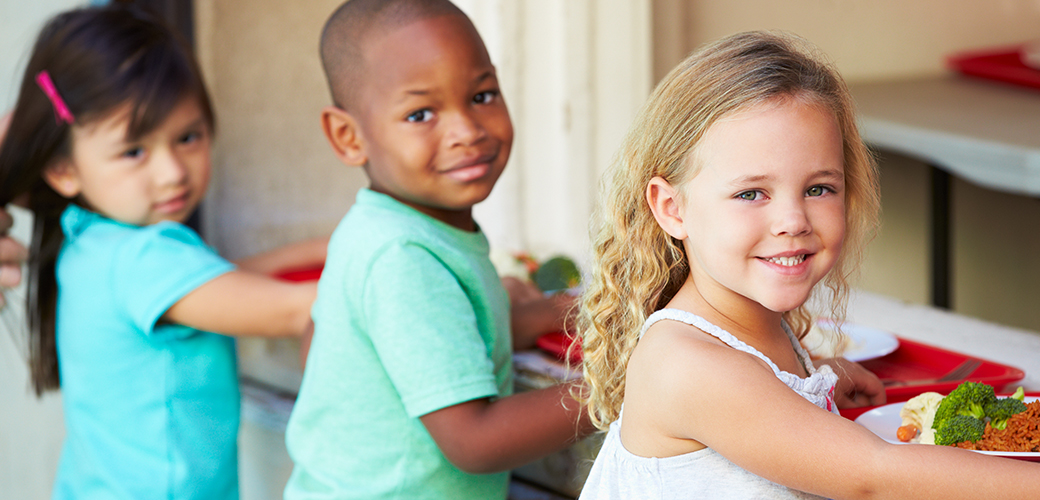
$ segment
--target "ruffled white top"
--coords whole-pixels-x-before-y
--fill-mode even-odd
[[[620,438],[621,417],[610,425],[604,442],[583,488],[580,499],[612,500],[629,499],[689,499],[702,498],[725,499],[800,499],[820,497],[783,486],[744,470],[710,448],[706,448],[683,455],[662,458],[637,456],[625,449]],[[837,376],[827,365],[817,369],[812,365],[810,357],[786,324],[782,325],[809,376],[805,378],[780,370],[772,360],[723,329],[692,313],[675,309],[663,309],[652,314],[646,321],[640,334],[640,338],[652,324],[665,319],[683,322],[712,335],[733,348],[760,358],[770,366],[776,376],[790,388],[820,408],[837,413],[833,397]]]

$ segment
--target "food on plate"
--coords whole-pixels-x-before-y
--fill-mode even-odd
[[[936,392],[926,392],[912,398],[905,403],[900,411],[900,416],[902,420],[901,432],[897,432],[897,436],[901,441],[926,444],[934,444],[934,437],[935,431],[932,426],[936,410],[943,399],[942,395]]]
[[[896,434],[901,441],[925,444],[948,445],[974,449],[989,449],[993,451],[1040,451],[1040,403],[1024,404],[1024,392],[1021,387],[1009,398],[997,398],[993,387],[982,383],[964,382],[944,397],[934,392],[924,393],[908,401],[900,411],[901,425]]]
[[[581,274],[573,260],[563,256],[555,256],[544,262],[532,273],[531,277],[535,284],[542,290],[547,292],[570,289],[578,286],[581,281]]]
[[[1007,419],[1005,427],[1001,429],[988,425],[982,438],[974,442],[963,442],[956,445],[961,448],[984,451],[1021,452],[1040,452],[1040,400],[1025,404],[1026,410],[1011,416]]]
[[[524,282],[532,283],[544,292],[556,292],[571,289],[579,286],[582,278],[577,264],[571,258],[561,255],[556,255],[541,263],[531,255],[525,252],[511,253],[493,249],[490,253],[490,258],[500,277],[504,278],[509,277],[516,278]]]
[[[935,445],[955,445],[962,442],[972,442],[976,441],[982,437],[986,427],[986,423],[981,419],[968,415],[957,414],[946,420],[942,426],[936,429],[935,436]]]

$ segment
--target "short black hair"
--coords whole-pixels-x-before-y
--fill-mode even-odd
[[[321,60],[334,104],[339,107],[349,111],[365,72],[362,46],[373,30],[386,31],[414,21],[446,15],[457,15],[470,20],[458,7],[448,0],[348,0],[333,12],[323,28],[320,45]]]

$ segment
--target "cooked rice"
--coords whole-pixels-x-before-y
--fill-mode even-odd
[[[994,429],[987,423],[983,436],[979,441],[973,443],[968,441],[957,444],[960,448],[976,450],[1008,452],[1040,452],[1040,400],[1027,404],[1027,410],[1010,417],[1004,430]]]

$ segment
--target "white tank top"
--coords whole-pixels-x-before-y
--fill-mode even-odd
[[[620,438],[621,416],[610,427],[581,493],[580,500],[663,499],[816,499],[821,497],[785,487],[744,470],[709,448],[677,456],[661,458],[636,456],[625,449]],[[793,390],[821,408],[837,413],[833,400],[833,392],[837,377],[829,367],[814,368],[808,355],[785,323],[783,327],[810,377],[804,379],[788,372],[781,371],[769,358],[723,329],[692,313],[675,309],[663,309],[652,314],[644,324],[640,338],[652,324],[664,319],[679,321],[695,327],[715,337],[735,349],[754,355],[767,363],[777,377]]]

